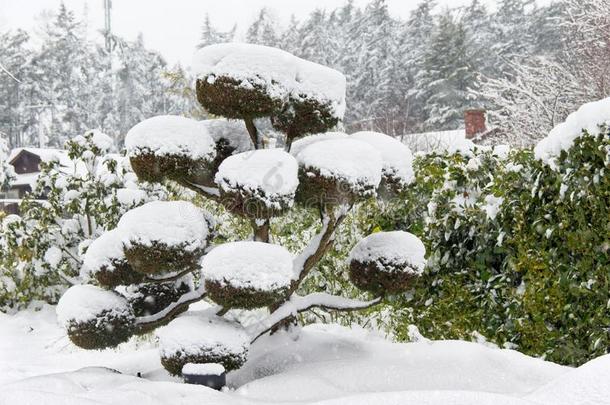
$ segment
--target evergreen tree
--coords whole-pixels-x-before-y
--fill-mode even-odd
[[[259,12],[258,16],[254,22],[249,27],[246,34],[246,42],[262,45],[273,46],[279,44],[278,35],[276,28],[278,25],[276,20],[272,15],[269,9],[263,7]]]
[[[62,3],[57,14],[43,34],[44,38],[40,52],[33,58],[32,63],[34,87],[32,91],[32,99],[37,101],[37,108],[42,119],[48,120],[40,131],[43,136],[39,139],[40,146],[49,146],[60,147],[66,137],[82,132],[91,125],[94,112],[89,104],[92,89],[88,85],[94,75],[91,49],[87,43],[82,25],[70,10]]]
[[[205,19],[202,27],[200,41],[197,46],[198,49],[205,47],[205,46],[218,43],[231,42],[234,38],[237,27],[235,24],[232,29],[228,31],[224,32],[220,31],[215,28],[211,22],[209,15],[206,13]]]
[[[28,103],[27,94],[27,78],[29,74],[29,60],[31,56],[31,52],[26,46],[30,36],[24,31],[18,30],[14,32],[7,32],[0,34],[0,129],[6,136],[9,145],[21,145],[24,141],[22,134],[28,130],[28,126],[32,124],[30,119],[31,109],[25,108]]]
[[[447,10],[438,17],[438,22],[432,36],[428,50],[425,55],[425,69],[418,77],[423,83],[427,115],[426,126],[430,129],[454,129],[463,125],[463,112],[464,106],[468,105],[468,96],[470,88],[475,84],[475,77],[476,69],[471,58],[469,46],[469,40],[463,23],[456,18]]]

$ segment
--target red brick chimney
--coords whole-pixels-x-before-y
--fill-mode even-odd
[[[464,112],[465,133],[467,139],[472,139],[477,135],[486,132],[486,126],[485,109],[469,109]]]

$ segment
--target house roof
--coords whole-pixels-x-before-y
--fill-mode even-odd
[[[8,160],[10,164],[23,152],[27,152],[39,156],[42,161],[49,161],[54,159],[58,159],[61,169],[61,171],[67,174],[82,174],[86,173],[86,167],[82,164],[75,164],[70,158],[67,151],[62,149],[42,148],[23,147],[21,148],[15,148],[10,152]],[[11,182],[12,185],[28,185],[33,189],[36,183],[38,176],[38,172],[31,173],[16,174],[14,181]]]
[[[474,144],[471,140],[466,139],[465,129],[458,129],[454,130],[405,134],[400,137],[401,141],[407,145],[414,152],[421,152],[425,153],[434,152],[443,152],[447,151],[452,152],[464,149],[471,149]]]

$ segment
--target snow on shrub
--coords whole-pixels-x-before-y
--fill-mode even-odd
[[[86,275],[81,273],[83,256],[91,242],[107,230],[115,227],[121,215],[128,210],[151,200],[162,198],[167,195],[167,190],[162,186],[138,183],[127,158],[111,153],[112,139],[97,131],[88,131],[84,135],[76,137],[66,143],[66,152],[69,159],[43,161],[33,192],[20,203],[20,214],[6,221],[0,232],[0,248],[1,279],[6,281],[0,284],[0,308],[17,307],[38,299],[54,303],[69,285],[85,282]],[[44,195],[45,201],[39,199]]]
[[[354,204],[376,196],[384,168],[381,153],[367,142],[345,138],[346,134],[318,134],[313,141],[296,142],[297,158],[288,152],[294,139],[305,134],[326,131],[336,125],[343,114],[346,80],[340,72],[296,58],[284,52],[254,45],[225,44],[203,48],[197,55],[197,95],[200,102],[209,112],[231,119],[240,118],[244,124],[220,120],[198,122],[172,117],[156,117],[137,125],[129,133],[127,143],[139,180],[173,180],[207,199],[201,204],[224,216],[219,228],[231,232],[217,237],[216,242],[231,239],[253,239],[211,247],[207,244],[216,234],[210,214],[185,201],[151,202],[129,211],[121,217],[115,231],[121,242],[103,239],[94,246],[87,267],[116,277],[118,265],[126,262],[144,278],[116,288],[122,295],[136,320],[128,322],[132,334],[146,333],[164,325],[158,333],[163,366],[172,374],[179,374],[185,364],[220,363],[229,372],[245,363],[249,344],[261,336],[295,325],[297,314],[319,308],[324,311],[352,311],[377,305],[388,291],[375,291],[377,296],[363,300],[349,299],[321,292],[300,296],[298,290],[332,246],[335,235]],[[294,206],[295,196],[299,193],[313,198],[303,200],[303,212],[315,207],[319,223],[293,256],[285,247],[270,244],[278,216]],[[254,118],[269,118],[274,127],[283,132],[285,149],[267,149]],[[222,318],[230,309],[254,309],[266,306],[270,315],[254,322],[246,332],[239,322]],[[240,235],[240,231],[228,228],[228,211],[249,219],[252,235]],[[190,305],[206,297],[222,305],[204,313],[187,313],[178,318]],[[386,174],[410,170],[407,159],[399,160],[385,151]],[[126,280],[121,277],[98,280],[109,289]],[[199,261],[207,250],[199,277],[192,277],[200,267]],[[141,152],[152,159],[147,162],[138,162]],[[198,171],[204,161],[207,172],[201,178]],[[103,328],[105,320],[100,318],[95,327]],[[108,328],[113,329],[113,318],[108,318]],[[409,149],[401,148],[409,158]]]
[[[552,167],[534,156],[531,150],[516,150],[476,148],[465,153],[421,155],[415,159],[416,180],[405,192],[400,202],[390,203],[388,210],[371,219],[371,212],[359,217],[358,229],[404,229],[421,237],[429,253],[426,270],[406,295],[396,297],[382,319],[398,339],[408,339],[408,325],[415,324],[424,336],[435,339],[468,339],[481,335],[493,343],[564,364],[577,365],[604,353],[610,342],[608,335],[602,328],[593,327],[606,323],[608,297],[606,284],[610,244],[608,206],[610,185],[607,173],[610,162],[610,130],[593,119],[590,128],[596,128],[592,134],[577,129],[571,145],[548,160]],[[327,271],[326,284],[337,283]]]
[[[105,233],[91,243],[86,252],[83,259],[83,272],[92,276],[103,286],[111,288],[121,285],[125,285],[142,282],[143,275],[134,271],[129,264],[125,256],[123,248],[122,234],[116,229]]]
[[[123,236],[123,242],[125,246],[125,255],[130,265],[138,272],[146,274],[154,274],[170,272],[176,269],[195,269],[207,243],[209,224],[201,210],[191,203],[183,201],[173,201],[169,202],[155,201],[129,211],[122,216],[118,224],[118,230]]]
[[[304,137],[292,143],[290,150],[291,154],[296,157],[301,151],[311,144],[317,142],[325,140],[342,139],[349,137],[346,133],[342,132],[325,132],[311,135]]]
[[[419,238],[410,233],[402,231],[374,233],[361,240],[351,251],[349,256],[350,266],[350,278],[358,288],[376,293],[394,293],[404,291],[411,287],[413,280],[422,273],[426,262],[425,257],[425,247]]]
[[[554,167],[554,160],[560,155],[561,151],[565,151],[571,148],[575,139],[585,134],[592,136],[596,136],[604,131],[610,123],[610,97],[601,100],[584,104],[578,108],[578,110],[568,115],[564,122],[556,126],[550,131],[548,135],[539,142],[534,149],[535,157]]]
[[[197,96],[200,103],[211,113],[229,118],[250,119],[270,116],[273,125],[276,129],[286,134],[289,142],[294,138],[309,133],[323,132],[335,126],[343,117],[345,109],[345,92],[346,80],[343,74],[333,69],[304,60],[281,50],[259,45],[231,43],[211,45],[203,48],[195,55],[193,70],[197,76]]]
[[[383,165],[383,174],[381,188],[385,194],[395,195],[406,188],[414,179],[414,174],[412,166],[413,156],[409,148],[398,140],[387,135],[376,132],[362,131],[350,135],[350,138],[356,139],[367,143],[374,147],[381,154]]]
[[[199,364],[206,363],[217,363],[222,365],[226,371],[234,370],[240,367],[246,360],[250,344],[250,337],[240,325],[217,316],[211,316],[187,315],[175,319],[166,326],[155,332],[159,340],[159,345],[162,365],[173,375],[179,375],[186,364],[191,363]]]
[[[231,156],[224,160],[218,170],[215,179],[220,190],[223,203],[230,211],[251,218],[270,218],[293,206],[295,193],[298,185],[298,165],[294,157],[280,149],[269,149],[245,152]]]
[[[113,291],[109,291],[90,285],[79,285],[69,288],[59,301],[56,309],[59,322],[64,326],[71,341],[78,346],[87,349],[100,349],[108,347],[112,347],[129,339],[133,334],[135,318],[134,314],[126,299]]]
[[[350,203],[375,196],[377,188],[381,182],[382,161],[380,153],[371,146],[364,142],[350,139],[333,139],[313,143],[303,149],[297,156],[299,162],[300,200],[306,202],[320,202],[333,205]]]
[[[209,179],[209,167],[216,155],[215,142],[201,123],[193,119],[177,116],[157,116],[141,122],[130,129],[125,138],[125,143],[132,166],[139,178],[151,181],[159,181],[166,177],[179,181],[187,181],[195,183],[201,183]]]
[[[251,309],[267,306],[279,301],[286,295],[294,277],[293,264],[293,256],[282,246],[267,243],[243,241],[223,244],[217,247],[204,257],[202,264],[202,276],[205,280],[206,288],[212,300],[225,307]]]

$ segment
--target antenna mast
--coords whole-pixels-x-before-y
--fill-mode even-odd
[[[110,55],[112,46],[111,41],[111,10],[112,4],[111,0],[104,0],[105,22],[105,44],[106,50]]]

